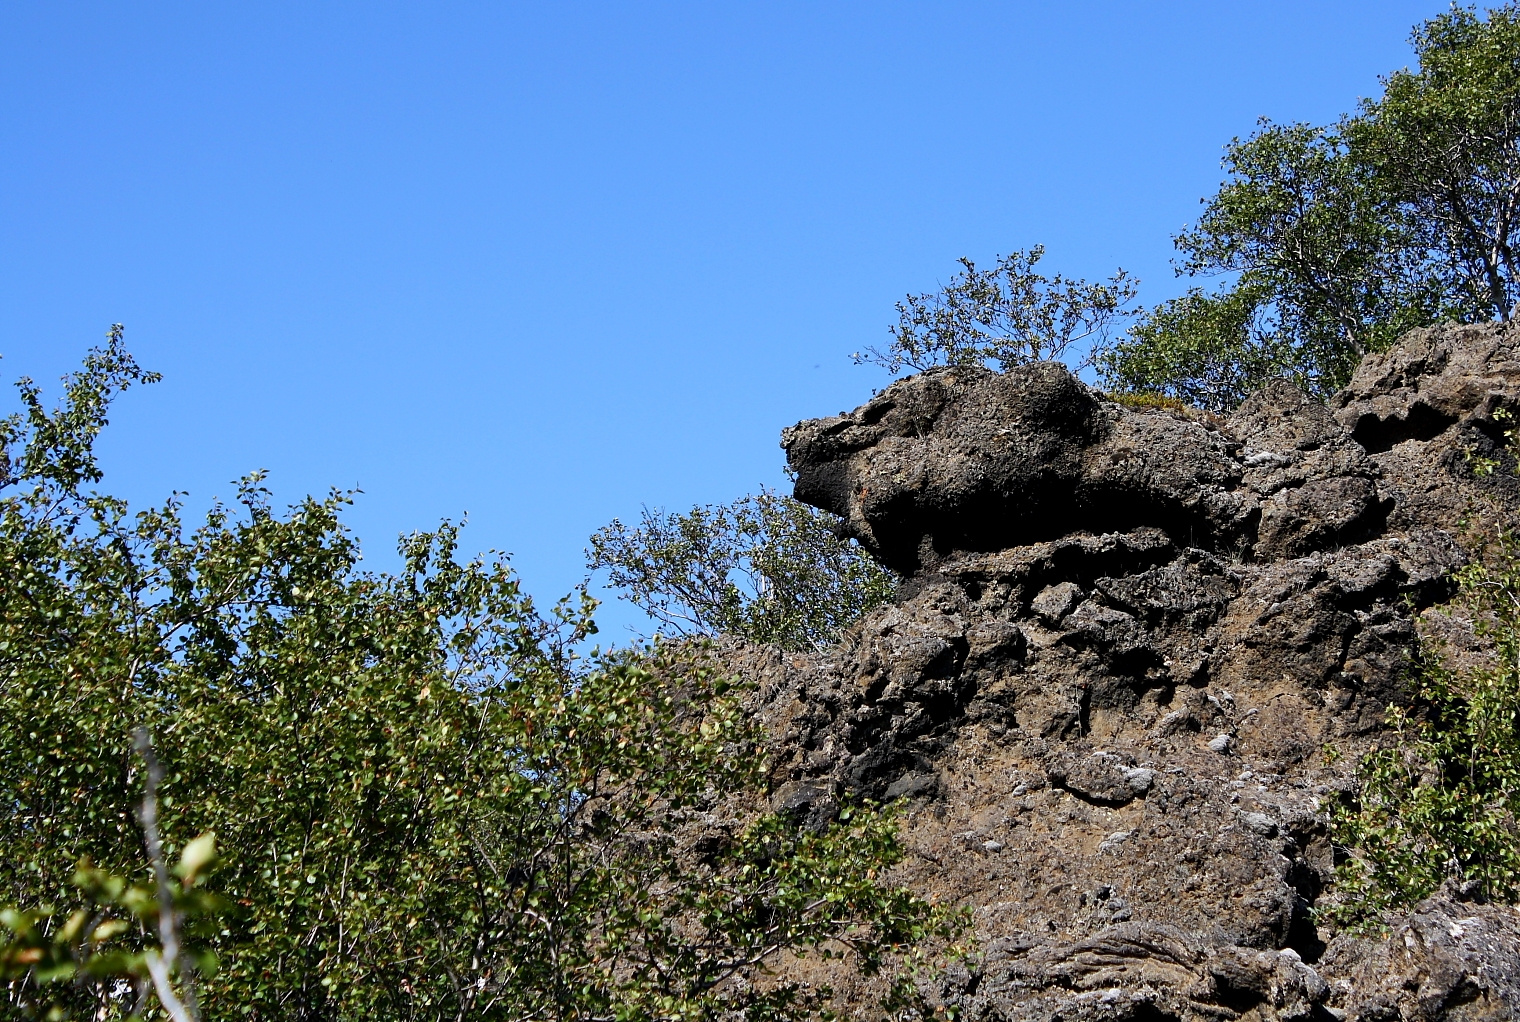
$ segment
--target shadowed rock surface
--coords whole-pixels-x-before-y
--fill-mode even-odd
[[[798,424],[783,435],[799,498],[842,516],[847,531],[904,578],[897,603],[870,614],[830,653],[808,657],[761,647],[732,647],[734,667],[760,682],[754,704],[777,749],[774,804],[818,824],[849,794],[909,800],[902,880],[922,893],[971,907],[980,953],[941,979],[934,995],[969,1019],[1503,1019],[1520,1017],[1520,918],[1514,909],[1433,897],[1381,939],[1359,940],[1317,932],[1310,911],[1333,875],[1322,806],[1381,727],[1387,704],[1404,698],[1411,643],[1452,591],[1449,574],[1465,562],[1460,521],[1475,509],[1511,521],[1520,505],[1512,471],[1475,480],[1468,453],[1492,454],[1503,436],[1494,411],[1520,405],[1520,332],[1486,326],[1420,330],[1360,366],[1351,384],[1325,408],[1283,382],[1253,395],[1228,419],[1119,405],[1049,362],[1001,373],[945,368],[897,382],[852,414]],[[1321,753],[1329,743],[1348,755],[1332,766]]]

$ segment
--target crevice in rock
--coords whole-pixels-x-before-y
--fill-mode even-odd
[[[1233,1011],[1243,1014],[1255,1008],[1267,1000],[1267,992],[1255,984],[1257,977],[1241,977],[1237,975],[1222,974],[1217,969],[1214,973],[1215,985],[1214,1002]]]
[[[1142,1001],[1134,1004],[1128,1013],[1120,1018],[1132,1022],[1182,1022],[1181,1016],[1171,1012],[1163,1010],[1152,1002]]]
[[[1329,945],[1320,936],[1314,921],[1312,903],[1300,898],[1295,900],[1292,917],[1286,941],[1284,946],[1293,950],[1305,962],[1312,965],[1318,962]]]
[[[1052,787],[1066,792],[1082,802],[1095,807],[1113,809],[1122,807],[1134,801],[1137,796],[1133,795],[1114,797],[1105,797],[1098,794],[1077,790],[1068,786],[1063,782],[1053,782]]]
[[[1428,442],[1441,434],[1457,422],[1456,417],[1441,412],[1422,402],[1414,402],[1403,416],[1383,417],[1370,412],[1357,417],[1351,431],[1353,438],[1372,454],[1385,453],[1400,443],[1410,440]]]

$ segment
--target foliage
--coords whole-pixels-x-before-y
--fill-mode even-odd
[[[1515,245],[1520,227],[1520,6],[1509,2],[1479,17],[1474,9],[1458,7],[1417,27],[1412,37],[1419,68],[1388,75],[1382,99],[1364,102],[1360,116],[1347,120],[1346,134],[1358,158],[1390,193],[1411,234],[1411,249],[1429,255],[1427,272],[1453,310],[1470,318],[1508,320],[1520,293],[1520,269],[1516,263]]]
[[[69,905],[81,858],[133,890],[151,879],[130,811],[142,784],[125,739],[138,725],[153,730],[164,763],[162,845],[166,858],[188,854],[194,837],[212,831],[228,853],[217,880],[233,909],[206,941],[222,965],[199,989],[208,1019],[711,1018],[728,1009],[755,1019],[809,1017],[824,1003],[760,979],[777,954],[854,949],[867,959],[944,923],[931,907],[884,884],[881,871],[898,855],[890,819],[867,807],[816,834],[798,835],[763,814],[707,859],[692,855],[693,840],[727,804],[743,806],[763,792],[764,762],[733,685],[699,643],[659,643],[647,651],[576,656],[594,627],[586,594],[540,614],[501,558],[460,560],[455,525],[404,538],[397,572],[361,571],[357,544],[341,523],[342,493],[274,511],[257,475],[192,530],[176,501],[139,513],[82,487],[101,478],[91,451],[113,393],[147,379],[121,347],[119,331],[67,384],[62,407],[46,412],[30,382],[22,382],[23,413],[3,421],[5,484],[0,493],[0,781],[13,807],[0,823],[0,905]],[[12,1011],[39,998],[37,973],[10,977],[2,989]],[[73,1014],[90,1018],[110,1007],[108,988],[74,988]],[[62,915],[28,916],[36,947],[64,937]]]
[[[894,340],[884,352],[873,347],[853,356],[857,364],[870,361],[895,374],[906,368],[922,371],[937,365],[994,365],[1002,370],[1039,359],[1064,359],[1073,346],[1087,341],[1090,347],[1103,343],[1113,325],[1131,315],[1138,282],[1121,269],[1106,282],[1091,283],[1058,275],[1048,277],[1034,270],[1046,251],[1041,245],[998,258],[992,270],[978,270],[970,258],[959,259],[962,271],[937,293],[910,296],[896,306],[901,320],[891,331]]]
[[[1365,922],[1387,907],[1413,904],[1450,880],[1482,899],[1512,901],[1520,899],[1520,702],[1520,540],[1506,534],[1487,562],[1475,562],[1458,575],[1461,591],[1481,633],[1493,641],[1494,655],[1490,667],[1467,674],[1455,672],[1433,656],[1422,665],[1414,711],[1395,706],[1389,710],[1390,739],[1362,759],[1357,772],[1359,787],[1354,799],[1333,808],[1332,819],[1336,840],[1352,852],[1337,874],[1338,905],[1331,915],[1345,923]]]
[[[216,863],[215,836],[208,832],[188,842],[172,872],[164,861],[157,825],[157,787],[162,781],[162,770],[146,732],[139,731],[136,744],[146,763],[146,788],[140,818],[154,875],[151,883],[137,883],[95,867],[87,858],[81,860],[71,880],[83,903],[70,912],[55,914],[51,907],[0,910],[0,922],[11,934],[0,948],[0,980],[9,983],[10,1006],[26,1018],[66,1019],[74,1009],[104,999],[117,1005],[128,1018],[140,1019],[153,1001],[175,1022],[197,1022],[201,1017],[196,987],[198,979],[215,975],[217,956],[204,947],[183,942],[215,926],[227,903],[200,884]]]
[[[1257,322],[1257,295],[1244,286],[1215,296],[1196,288],[1154,309],[1132,327],[1126,340],[1100,355],[1100,367],[1115,392],[1159,393],[1216,413],[1226,413],[1264,380],[1279,375],[1291,375],[1312,391],[1313,364],[1295,364],[1297,352],[1281,335]]]
[[[165,958],[162,945],[145,945],[142,939],[149,930],[156,931],[161,917],[157,887],[100,870],[83,859],[70,881],[79,894],[79,906],[68,912],[55,912],[50,908],[0,910],[0,922],[11,934],[0,950],[0,980],[13,984],[10,1008],[24,1018],[67,1019],[73,1005],[101,998],[118,1003],[128,1017],[140,1018],[155,997],[160,1008],[173,1003],[186,1017],[193,1017],[169,986],[161,994],[155,988],[155,972],[166,978],[172,973],[158,964]],[[174,871],[181,880],[169,886],[174,911],[193,924],[216,920],[223,901],[194,886],[202,869],[194,859],[207,845],[191,843]],[[179,952],[193,959],[198,975],[214,976],[216,964],[214,953],[194,948]],[[127,980],[126,988],[116,988],[114,980]]]
[[[953,915],[925,911],[924,904],[904,890],[884,891],[877,882],[880,869],[900,859],[894,814],[845,809],[840,820],[821,832],[801,831],[780,816],[765,815],[736,834],[723,834],[719,850],[699,869],[703,884],[667,875],[669,859],[631,864],[644,883],[627,887],[626,896],[601,933],[605,952],[616,968],[628,971],[632,996],[623,1011],[638,1018],[716,1018],[728,998],[713,996],[723,985],[736,979],[748,986],[756,967],[786,948],[831,959],[852,953],[865,975],[876,974],[890,949],[899,952],[929,936],[949,937],[959,925]],[[816,995],[792,985],[762,984],[750,989],[749,1017],[785,1017],[820,1005]],[[871,904],[874,916],[871,926],[860,926],[860,905]]]
[[[1442,319],[1507,320],[1517,296],[1513,249],[1520,198],[1520,17],[1511,3],[1480,18],[1471,10],[1457,8],[1416,28],[1412,39],[1420,67],[1384,78],[1384,95],[1332,127],[1262,122],[1256,134],[1227,146],[1224,165],[1229,175],[1196,223],[1175,238],[1181,274],[1227,275],[1229,283],[1210,293],[1199,288],[1147,312],[1124,340],[1100,355],[1099,366],[1110,387],[1164,391],[1223,412],[1269,378],[1288,376],[1321,397],[1344,385],[1362,354],[1384,347],[1405,330]]]
[[[671,633],[679,635],[738,635],[755,642],[773,642],[791,649],[822,649],[835,642],[840,631],[868,610],[892,598],[894,579],[855,545],[838,537],[835,518],[791,498],[764,491],[727,505],[699,506],[681,515],[645,510],[639,523],[632,528],[616,520],[592,536],[588,560],[590,570],[607,570],[612,584]]]
[[[1198,287],[1149,311],[1120,343],[1100,356],[1100,367],[1111,384],[1136,389],[1163,389],[1215,411],[1227,411],[1268,378],[1288,375],[1311,393],[1325,395],[1343,384],[1361,355],[1422,320],[1417,311],[1428,305],[1400,223],[1377,178],[1355,159],[1337,130],[1263,122],[1258,134],[1228,146],[1225,165],[1231,177],[1210,201],[1198,223],[1174,240],[1183,257],[1178,270],[1190,275],[1232,273],[1233,284],[1210,294]]]

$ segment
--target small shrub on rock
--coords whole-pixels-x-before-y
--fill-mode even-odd
[[[1386,908],[1412,905],[1450,882],[1460,896],[1510,903],[1520,898],[1520,539],[1506,533],[1491,556],[1462,570],[1458,576],[1462,597],[1480,632],[1494,644],[1489,667],[1470,672],[1458,672],[1431,655],[1422,665],[1413,708],[1390,708],[1386,742],[1363,758],[1357,770],[1358,789],[1331,813],[1335,836],[1350,854],[1337,873],[1338,899],[1329,916],[1342,923],[1364,924]]]

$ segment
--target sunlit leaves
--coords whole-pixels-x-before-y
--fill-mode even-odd
[[[205,833],[191,842],[173,871],[179,882],[170,881],[162,896],[155,883],[135,882],[81,860],[71,879],[70,908],[58,910],[45,906],[26,910],[0,909],[0,981],[7,984],[9,1008],[26,1018],[66,1019],[102,1000],[113,1003],[118,1015],[136,1018],[155,1005],[151,972],[164,956],[162,908],[167,903],[175,917],[176,960],[191,967],[199,977],[215,977],[218,957],[199,939],[211,934],[230,906],[223,898],[196,884],[216,862],[214,836]],[[193,938],[191,944],[178,943],[185,936]]]
[[[897,307],[900,322],[891,329],[893,341],[885,351],[871,347],[854,356],[856,363],[875,363],[895,374],[906,368],[921,371],[940,365],[985,365],[1003,370],[1032,361],[1067,358],[1080,352],[1084,356],[1102,345],[1113,326],[1134,315],[1138,281],[1121,269],[1110,280],[1095,283],[1059,275],[1048,276],[1034,269],[1044,256],[1043,245],[997,258],[993,269],[979,270],[969,258],[959,259],[962,268],[941,291],[906,297]]]
[[[1099,358],[1107,383],[1118,389],[1162,392],[1226,412],[1252,389],[1275,377],[1291,377],[1309,393],[1323,397],[1345,384],[1362,354],[1383,348],[1407,329],[1443,320],[1508,320],[1520,294],[1520,264],[1514,247],[1520,227],[1520,8],[1510,2],[1482,16],[1458,7],[1418,26],[1412,36],[1419,67],[1386,77],[1383,95],[1329,127],[1262,121],[1256,134],[1226,146],[1227,179],[1206,203],[1199,220],[1176,236],[1180,273],[1225,276],[1224,284],[1212,291],[1196,290],[1147,312],[1128,336]]]
[[[608,572],[609,581],[656,621],[667,634],[714,636],[727,633],[756,642],[772,642],[791,649],[822,649],[836,641],[842,629],[891,597],[895,579],[854,544],[836,535],[837,520],[796,500],[767,491],[728,504],[696,507],[684,515],[645,510],[639,523],[631,527],[615,520],[592,536],[587,567]]]
[[[743,684],[721,671],[700,642],[586,654],[595,603],[583,592],[541,613],[501,557],[462,559],[455,525],[402,538],[400,570],[368,573],[341,518],[349,496],[337,492],[276,511],[257,473],[194,526],[175,500],[141,513],[82,489],[96,479],[90,445],[103,423],[109,395],[143,375],[113,341],[71,381],[61,408],[43,414],[35,389],[24,391],[30,414],[8,421],[5,488],[0,489],[0,782],[12,810],[0,820],[0,905],[108,907],[93,930],[70,907],[5,916],[13,940],[2,992],[12,1009],[49,1002],[82,1017],[123,1012],[111,985],[73,982],[85,967],[130,970],[147,961],[150,875],[133,812],[144,786],[128,740],[135,727],[152,729],[164,768],[158,818],[183,899],[201,897],[211,830],[228,853],[214,880],[229,908],[195,938],[221,965],[199,991],[208,1019],[644,1018],[661,1003],[698,1018],[729,1008],[757,1018],[800,1018],[823,1005],[822,993],[765,988],[710,969],[643,968],[654,946],[695,968],[721,947],[738,948],[759,969],[779,953],[826,946],[877,961],[884,947],[926,931],[935,917],[928,906],[881,882],[879,868],[896,857],[890,821],[868,810],[822,834],[794,835],[782,821],[755,818],[766,780],[758,733],[739,707]],[[690,835],[723,806],[738,806],[764,839],[765,859],[692,857]],[[700,918],[732,890],[744,892],[752,911]],[[807,890],[825,893],[828,911],[796,904]],[[82,856],[95,863],[83,892],[75,868]],[[830,627],[803,616],[802,636]]]
[[[1520,899],[1520,739],[1520,543],[1506,535],[1486,560],[1475,562],[1458,574],[1463,596],[1481,632],[1494,643],[1490,665],[1478,671],[1455,672],[1433,654],[1423,666],[1415,707],[1389,709],[1390,737],[1360,761],[1354,797],[1334,809],[1335,836],[1352,854],[1336,875],[1340,894],[1331,915],[1344,921],[1362,922],[1388,906],[1413,904],[1449,881],[1478,898],[1513,901]]]

